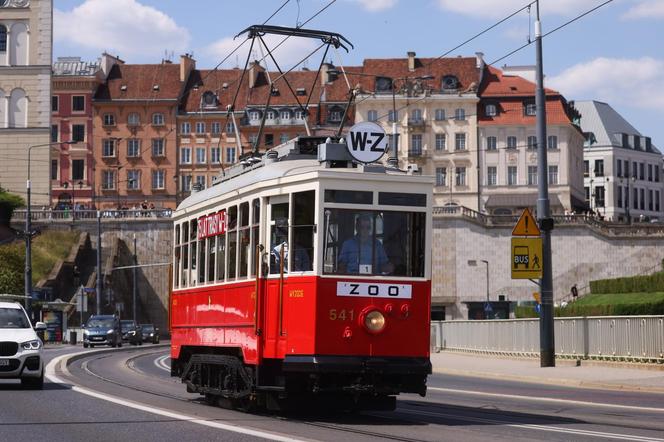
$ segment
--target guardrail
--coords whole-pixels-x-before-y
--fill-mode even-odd
[[[594,359],[619,361],[664,363],[664,316],[610,316],[606,317],[577,317],[555,318],[554,322],[555,336],[555,352],[558,357],[581,359]],[[512,320],[486,320],[432,321],[431,326],[431,346],[433,351],[450,350],[535,357],[539,357],[539,319],[514,319]]]
[[[75,221],[89,221],[96,220],[97,216],[97,210],[69,210],[31,209],[31,220],[40,222]],[[101,216],[103,220],[143,220],[153,218],[171,218],[173,209],[153,209],[139,210],[128,209],[126,210],[101,210]],[[22,209],[13,211],[12,222],[25,221],[27,214],[27,210]]]

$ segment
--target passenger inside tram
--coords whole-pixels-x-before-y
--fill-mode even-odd
[[[391,274],[394,270],[394,265],[390,262],[381,242],[373,235],[374,227],[373,229],[374,220],[372,216],[368,214],[362,214],[356,218],[355,229],[355,235],[343,242],[338,260],[338,271],[342,273],[357,274]],[[375,264],[376,268],[372,268]]]

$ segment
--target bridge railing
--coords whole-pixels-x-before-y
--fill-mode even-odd
[[[63,210],[41,209],[31,209],[31,220],[42,222],[64,222],[92,220],[96,220],[97,214],[97,210]],[[172,209],[163,209],[129,210],[101,210],[101,216],[103,221],[114,220],[143,220],[157,218],[171,218],[173,211]],[[27,214],[27,210],[23,209],[13,211],[12,222],[25,221]]]
[[[560,357],[580,359],[596,359],[622,361],[664,363],[664,316],[609,316],[605,317],[577,317],[555,318],[554,322],[555,334],[555,354]],[[432,321],[431,326],[431,346],[433,351],[448,350],[535,357],[539,355],[539,319],[514,319],[512,320],[484,320]]]

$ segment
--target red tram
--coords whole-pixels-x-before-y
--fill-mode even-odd
[[[293,400],[313,399],[357,408],[394,409],[396,395],[403,392],[426,394],[426,376],[432,372],[429,358],[432,179],[374,165],[352,164],[344,144],[325,143],[322,137],[298,137],[258,158],[249,158],[208,189],[194,193],[180,204],[174,216],[173,289],[170,302],[172,376],[180,377],[189,391],[204,394],[209,401],[225,406],[247,408],[256,405],[276,410]]]

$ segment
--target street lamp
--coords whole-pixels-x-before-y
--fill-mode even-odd
[[[31,247],[31,240],[33,235],[31,223],[31,182],[30,178],[31,174],[31,152],[33,148],[50,146],[62,144],[75,144],[75,141],[68,141],[64,142],[53,142],[28,146],[27,182],[26,180],[27,205],[25,229],[24,233],[26,244],[25,271],[25,307],[31,317],[29,302],[32,295],[32,270]]]
[[[485,264],[486,264],[486,297],[485,314],[488,320],[488,311],[490,307],[489,292],[489,262],[486,260],[481,260],[479,261]],[[467,264],[471,267],[477,267],[477,260],[468,260]]]
[[[624,199],[625,207],[625,212],[627,219],[627,223],[631,225],[630,206],[630,182],[635,183],[635,176],[630,177],[627,171],[623,182],[623,177],[619,178],[621,186],[625,180],[626,181],[627,187],[627,191]]]

